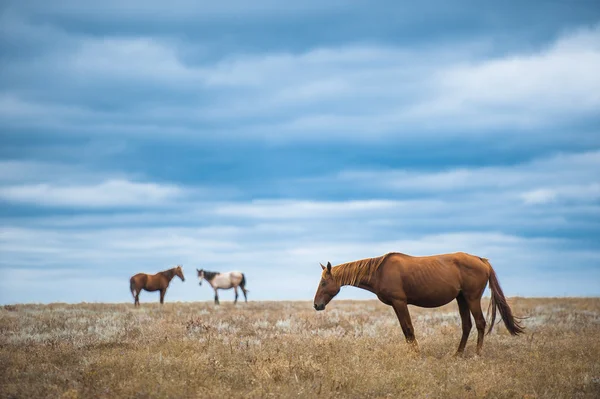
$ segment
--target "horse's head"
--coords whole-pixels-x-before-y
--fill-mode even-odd
[[[181,265],[177,265],[177,267],[175,269],[175,274],[183,281],[185,281],[184,275],[183,274],[182,267]]]
[[[335,280],[333,277],[331,270],[332,267],[329,261],[326,267],[321,264],[323,270],[321,280],[318,287],[314,300],[314,307],[316,311],[324,310],[326,305],[330,302],[332,298],[336,296],[339,292],[341,287]]]
[[[204,277],[204,270],[202,269],[197,269],[197,273],[199,281],[199,285],[201,286],[202,285],[202,281]]]

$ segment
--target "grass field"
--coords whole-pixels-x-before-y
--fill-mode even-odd
[[[541,398],[600,398],[600,298],[564,299],[532,299],[515,298],[508,300],[517,315],[530,316],[524,323],[527,328],[526,336],[511,337],[502,325],[486,338],[482,357],[474,356],[476,331],[472,332],[464,358],[453,358],[461,333],[456,303],[432,310],[410,307],[421,353],[415,356],[406,345],[393,310],[376,301],[333,301],[324,312],[315,313],[310,302],[252,302],[235,307],[229,302],[217,307],[210,303],[168,303],[163,305],[145,303],[137,310],[130,304],[95,304],[7,305],[0,309],[0,396],[23,398],[56,397],[316,397]]]

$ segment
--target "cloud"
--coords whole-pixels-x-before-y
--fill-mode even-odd
[[[259,200],[248,203],[239,204],[241,203],[220,204],[215,207],[215,213],[220,215],[266,219],[290,219],[323,218],[347,217],[351,215],[359,218],[361,213],[371,215],[396,208],[402,205],[398,202],[386,200],[342,201],[313,201],[291,200]]]
[[[268,185],[294,188],[281,198],[264,197],[260,190],[236,188],[237,183],[220,183],[219,187],[165,182],[154,183],[140,175],[136,178],[88,174],[81,170],[60,165],[5,162],[0,175],[0,182],[7,176],[15,176],[0,187],[0,198],[9,203],[61,208],[100,209],[111,210],[110,214],[76,214],[71,217],[48,215],[31,219],[21,218],[20,224],[62,228],[66,227],[153,226],[161,225],[184,226],[219,224],[287,223],[304,234],[322,235],[332,231],[327,225],[344,226],[344,230],[335,233],[343,235],[364,228],[363,234],[368,235],[376,231],[408,230],[423,233],[437,230],[478,229],[518,231],[539,234],[549,228],[558,231],[594,228],[594,221],[589,216],[596,214],[600,183],[594,171],[600,167],[600,153],[593,151],[582,153],[559,154],[512,165],[493,167],[489,166],[431,171],[405,169],[361,170],[344,170],[314,178],[271,180]],[[120,208],[147,208],[128,212]],[[3,223],[12,224],[12,220],[4,216]],[[153,211],[152,207],[160,207],[161,211]],[[342,199],[331,198],[332,193]]]
[[[529,52],[517,51],[493,56],[493,44],[482,40],[443,46],[430,46],[420,49],[392,45],[348,43],[333,47],[320,46],[297,52],[232,53],[222,57],[190,60],[184,56],[209,44],[157,36],[110,36],[106,37],[72,36],[67,51],[45,53],[34,62],[14,61],[5,63],[8,89],[0,97],[0,124],[14,128],[56,129],[64,133],[151,135],[155,137],[167,134],[201,140],[238,137],[271,141],[293,141],[414,139],[416,133],[445,137],[493,135],[541,134],[540,130],[597,117],[600,106],[600,80],[595,72],[600,66],[600,28],[596,26],[568,32],[549,45]],[[52,71],[51,84],[61,84],[61,90],[47,91],[47,71]],[[19,27],[37,32],[39,26]],[[550,141],[553,135],[545,130],[544,136]],[[27,76],[41,78],[32,84]],[[105,107],[107,101],[121,106]],[[115,90],[123,94],[115,98]]]
[[[16,185],[0,187],[0,199],[11,202],[32,204],[42,206],[77,207],[97,208],[110,207],[153,206],[165,205],[182,198],[185,194],[183,189],[174,185],[164,184],[132,182],[124,180],[109,180],[98,184],[71,186],[58,186],[49,184]]]
[[[153,81],[160,81],[166,83],[174,83],[178,82],[199,85],[201,76],[198,71],[184,65],[177,55],[176,48],[152,38],[104,38],[100,39],[86,39],[81,41],[80,48],[69,59],[65,60],[71,72],[83,77],[94,76],[105,79],[112,79],[117,78],[138,80],[142,82]]]
[[[339,181],[346,185],[392,190],[396,192],[425,193],[461,194],[475,192],[479,195],[488,193],[506,198],[512,195],[521,198],[528,204],[538,204],[561,200],[592,202],[597,201],[600,182],[596,172],[600,167],[600,151],[591,151],[582,153],[559,154],[515,165],[496,167],[464,168],[427,172],[404,170],[377,170],[341,171],[336,175],[323,179],[331,181]]]
[[[547,189],[536,189],[538,190],[529,191],[521,195],[523,199],[526,204],[542,204],[552,202],[556,199],[556,191]]]
[[[586,185],[572,185],[560,186],[553,189],[546,189],[542,188],[526,192],[521,195],[526,204],[544,204],[558,201],[560,200],[565,201],[590,202],[592,203],[600,200],[600,183],[594,183]]]
[[[600,78],[596,72],[600,67],[600,25],[590,29],[581,29],[563,36],[548,48],[533,54],[512,54],[504,57],[449,66],[435,73],[430,84],[433,97],[413,107],[407,114],[411,118],[423,119],[429,117],[439,126],[450,123],[465,127],[500,126],[521,127],[550,126],[564,118],[573,118],[583,115],[597,115],[600,108]]]
[[[61,178],[61,176],[69,175],[71,179],[81,176],[82,170],[65,164],[50,163],[39,161],[9,160],[0,160],[0,183],[16,183],[47,181],[53,179]],[[89,172],[84,174],[87,179],[91,177]]]
[[[352,47],[314,50],[301,54],[278,54],[227,60],[205,70],[203,81],[211,86],[236,87],[251,93],[253,87],[260,88],[259,101],[218,105],[207,113],[219,117],[218,109],[233,111],[238,116],[262,114],[279,110],[284,117],[258,125],[258,131],[316,139],[325,132],[339,138],[351,138],[357,135],[393,136],[434,129],[452,133],[458,129],[485,127],[527,129],[559,123],[565,118],[572,118],[596,116],[600,105],[600,80],[595,72],[600,66],[600,48],[593,43],[600,42],[600,27],[568,33],[548,48],[529,54],[510,54],[503,57],[482,58],[474,46],[457,47],[454,54],[438,49],[419,52],[391,47]]]

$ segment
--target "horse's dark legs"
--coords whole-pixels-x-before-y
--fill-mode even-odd
[[[456,355],[462,354],[465,348],[470,332],[472,328],[472,323],[470,315],[469,306],[462,293],[456,298],[458,305],[462,323],[462,337],[459,346],[457,350]]]
[[[247,290],[242,286],[240,286],[245,299],[245,302],[247,302]]]
[[[485,318],[481,309],[480,296],[475,299],[467,299],[468,306],[474,318],[476,327],[478,332],[477,347],[476,351],[477,355],[481,354],[483,343],[486,323]]]
[[[162,289],[161,291],[160,289],[160,304],[164,304],[164,298],[166,291],[166,289]]]
[[[237,285],[235,288],[234,286],[235,296],[234,304],[236,304],[238,300],[238,290]]]
[[[215,305],[219,305],[219,302],[218,293],[217,289],[215,289]]]
[[[406,342],[412,345],[413,349],[417,352],[419,352],[419,348],[414,333],[414,329],[411,320],[406,301],[393,301],[392,306],[399,320],[402,329],[405,336]]]

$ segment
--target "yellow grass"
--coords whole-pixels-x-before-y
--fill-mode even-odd
[[[0,396],[4,398],[77,397],[318,397],[497,398],[600,398],[600,299],[514,299],[508,300],[516,314],[532,316],[524,322],[528,334],[518,337],[511,337],[502,326],[486,338],[483,357],[474,356],[475,329],[471,335],[464,358],[452,358],[461,334],[456,303],[432,310],[411,307],[413,322],[421,348],[421,355],[413,355],[405,343],[392,309],[376,301],[333,301],[324,312],[316,313],[309,302],[253,302],[235,307],[229,302],[217,307],[209,303],[168,303],[163,306],[145,303],[136,310],[131,304],[21,305],[0,307]]]

